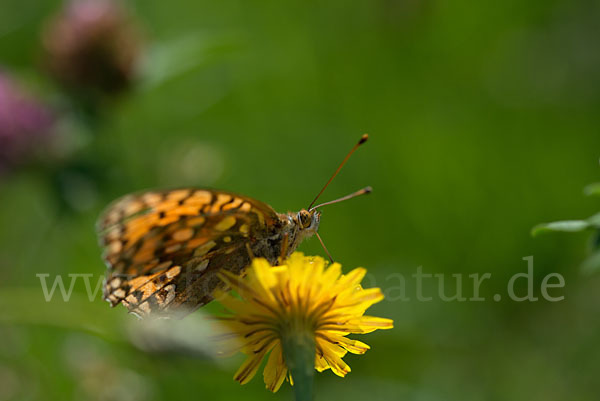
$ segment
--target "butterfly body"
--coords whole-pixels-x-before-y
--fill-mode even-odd
[[[185,314],[211,301],[214,290],[223,286],[217,274],[224,269],[240,275],[253,257],[263,257],[273,264],[292,253],[304,239],[316,233],[320,220],[320,212],[303,210],[297,213],[277,213],[269,205],[248,197],[224,191],[186,188],[168,191],[152,191],[126,196],[112,203],[101,216],[97,225],[100,243],[105,249],[104,258],[108,268],[103,297],[114,306],[121,303],[139,317]]]

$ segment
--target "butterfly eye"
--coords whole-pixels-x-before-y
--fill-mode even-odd
[[[306,210],[301,210],[298,214],[298,216],[301,228],[305,229],[306,228],[310,227],[310,226],[312,222],[312,217],[311,213]]]

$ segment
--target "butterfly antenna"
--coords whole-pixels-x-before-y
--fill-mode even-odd
[[[316,236],[320,242],[322,246],[330,260],[331,263],[334,263],[334,261],[332,257],[324,243],[322,239],[318,233],[319,232],[315,232]]]
[[[366,142],[368,139],[368,134],[364,134],[360,139],[356,145],[352,148],[340,164],[338,168],[324,186],[311,203],[308,208],[310,211],[312,207],[331,182],[337,175],[341,169],[353,153],[357,150],[359,146]]]
[[[372,192],[372,187],[368,186],[360,190],[340,198],[331,201],[325,202],[313,207],[314,208],[308,210],[311,210],[316,209],[321,207],[324,206],[341,202],[359,196],[366,194],[368,194]]]

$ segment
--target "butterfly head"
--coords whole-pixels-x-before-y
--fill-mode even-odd
[[[315,209],[311,210],[302,209],[298,212],[296,216],[297,224],[300,229],[305,232],[305,236],[314,234],[318,229],[320,221],[321,213]]]
[[[287,251],[285,256],[289,256],[298,246],[303,240],[316,234],[320,223],[321,213],[315,209],[311,210],[303,209],[298,212],[289,212],[284,215],[280,215],[283,221],[288,222],[282,232],[283,232],[288,241],[285,246],[286,251]],[[278,235],[279,239],[283,238],[283,235]]]

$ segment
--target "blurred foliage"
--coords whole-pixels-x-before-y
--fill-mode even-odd
[[[569,220],[538,224],[532,230],[532,235],[536,236],[541,233],[552,232],[574,232],[591,231],[594,233],[590,242],[589,251],[590,255],[583,262],[581,268],[586,273],[595,273],[600,271],[600,213],[597,213],[584,220]],[[584,192],[587,195],[600,195],[600,183],[594,183],[585,187]]]
[[[600,67],[598,44],[600,5],[590,0],[476,2],[419,0],[241,2],[131,0],[126,5],[143,29],[145,44],[136,82],[127,92],[103,102],[93,114],[43,72],[41,37],[45,24],[62,6],[61,1],[0,0],[0,66],[31,91],[52,104],[62,115],[57,141],[47,159],[0,178],[0,400],[148,400],[205,398],[214,400],[292,398],[288,387],[271,397],[258,379],[242,388],[231,380],[239,360],[218,364],[195,353],[139,347],[126,333],[135,320],[121,307],[112,310],[98,298],[89,302],[82,279],[75,282],[73,300],[45,302],[38,275],[92,274],[92,287],[105,272],[93,229],[97,214],[114,198],[139,189],[191,185],[228,189],[261,199],[281,212],[305,207],[363,131],[371,134],[371,140],[353,158],[323,196],[324,201],[372,184],[374,194],[324,209],[320,231],[330,251],[347,269],[360,265],[369,268],[368,281],[386,291],[398,283],[389,276],[397,272],[406,276],[408,297],[415,293],[410,277],[420,265],[426,273],[493,274],[481,289],[486,302],[384,301],[373,308],[373,315],[394,318],[396,328],[365,339],[372,347],[363,358],[347,357],[353,370],[344,380],[329,374],[317,375],[316,390],[320,399],[482,400],[487,399],[597,400],[600,362],[599,275],[582,276],[578,267],[584,257],[583,234],[530,237],[530,228],[539,222],[597,213],[597,203],[577,196],[582,186],[598,178]],[[527,268],[522,258],[534,254],[536,289],[547,273],[558,272],[565,276],[564,302],[492,302],[491,295],[503,292],[510,276]],[[323,254],[315,238],[300,246],[308,254]]]

